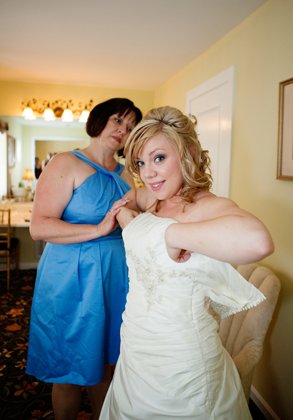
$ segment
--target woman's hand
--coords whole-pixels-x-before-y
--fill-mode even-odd
[[[98,226],[101,232],[101,236],[105,236],[116,229],[118,225],[118,220],[117,222],[116,217],[124,206],[129,203],[129,199],[125,197],[115,202],[111,208],[107,213],[105,217],[101,223]]]
[[[124,229],[139,213],[136,211],[132,209],[125,207],[121,208],[120,208],[118,213],[117,214],[116,218],[122,229]]]

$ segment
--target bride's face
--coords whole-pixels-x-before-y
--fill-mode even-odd
[[[176,150],[163,134],[158,134],[150,139],[139,153],[137,159],[137,163],[139,167],[141,180],[143,181],[148,189],[152,191],[156,198],[160,200],[165,200],[170,198],[179,193],[183,183],[183,177],[178,155]]]

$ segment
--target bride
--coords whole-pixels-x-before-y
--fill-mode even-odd
[[[118,363],[100,415],[100,420],[160,420],[166,419],[221,420],[247,420],[251,418],[236,368],[231,358],[222,345],[217,332],[218,325],[212,313],[216,311],[222,318],[259,304],[265,299],[262,293],[244,279],[230,264],[246,264],[260,260],[273,252],[274,246],[269,232],[259,219],[242,209],[229,199],[218,197],[211,193],[212,178],[209,172],[210,161],[207,151],[202,150],[195,130],[196,120],[183,115],[181,111],[171,107],[162,107],[150,111],[132,132],[125,147],[126,165],[129,171],[141,178],[146,187],[129,191],[125,196],[131,200],[127,206],[121,209],[117,217],[122,229],[129,270],[130,286],[121,332],[121,345]]]

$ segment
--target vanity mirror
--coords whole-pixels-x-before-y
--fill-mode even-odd
[[[31,169],[35,174],[35,157],[39,157],[40,163],[46,159],[48,153],[54,154],[64,151],[84,148],[89,144],[90,140],[85,131],[85,124],[78,121],[68,122],[65,123],[60,120],[47,122],[42,118],[30,121],[18,116],[0,116],[0,119],[8,124],[9,128],[7,136],[14,138],[14,166],[10,165],[6,167],[7,177],[7,182],[3,188],[4,194],[11,193],[11,188],[19,187],[19,183],[22,182],[22,176],[25,169]],[[36,179],[34,179],[31,184],[32,191],[34,191],[36,183]]]

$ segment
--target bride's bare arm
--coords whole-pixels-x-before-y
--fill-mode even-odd
[[[120,209],[118,214],[117,214],[116,218],[122,229],[134,218],[140,213],[145,211],[150,205],[154,200],[153,196],[149,192],[145,186],[141,188],[136,188],[132,189],[125,194],[124,198],[127,198],[129,201],[124,207]]]
[[[246,264],[258,261],[273,253],[274,249],[274,245],[270,234],[262,222],[257,218],[251,214],[241,209],[233,202],[227,199],[212,196],[204,199],[200,207],[200,216],[195,212],[191,218],[196,220],[170,225],[166,231],[166,243],[169,256],[175,261],[182,262],[188,258],[188,252],[186,257],[180,260],[180,252],[184,256],[184,250],[199,253],[215,259],[233,264]]]

